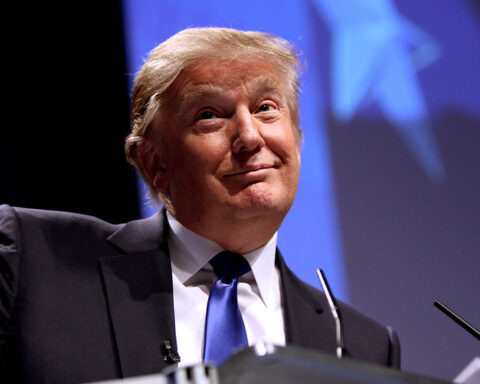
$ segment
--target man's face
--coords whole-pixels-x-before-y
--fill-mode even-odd
[[[233,60],[223,61],[208,61],[184,70],[168,90],[169,100],[158,122],[154,144],[158,149],[162,172],[155,185],[169,196],[176,218],[186,226],[194,230],[199,226],[212,225],[221,225],[222,220],[239,221],[279,219],[279,224],[292,205],[298,184],[300,161],[299,147],[293,130],[283,83],[270,64],[262,60],[252,59],[246,62]]]

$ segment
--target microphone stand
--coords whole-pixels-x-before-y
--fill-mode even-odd
[[[317,269],[317,274],[319,278],[327,299],[332,315],[335,321],[336,335],[336,344],[337,342],[336,354],[338,359],[341,359],[348,354],[347,353],[344,344],[343,319],[336,300],[332,292],[325,276],[321,269]]]
[[[466,321],[441,302],[437,300],[437,301],[434,302],[434,306],[440,310],[453,320],[480,341],[480,331]]]

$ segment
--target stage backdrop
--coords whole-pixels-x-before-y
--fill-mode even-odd
[[[237,1],[215,0],[208,1],[188,0],[176,1],[124,0],[123,9],[128,66],[132,80],[150,49],[184,27],[219,26],[274,33],[290,41],[302,51],[306,65],[301,96],[301,123],[305,135],[299,191],[294,205],[280,230],[279,245],[292,269],[305,280],[318,287],[314,269],[323,267],[336,295],[379,321],[396,329],[403,344],[403,369],[451,380],[480,350],[480,343],[433,307],[434,300],[439,299],[480,327],[480,59],[479,8],[474,1],[360,0]],[[144,200],[145,188],[139,181],[142,215],[147,216],[156,210]]]

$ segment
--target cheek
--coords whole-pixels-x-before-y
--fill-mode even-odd
[[[273,127],[269,132],[265,139],[268,146],[274,153],[282,159],[284,163],[294,165],[299,163],[299,149],[297,141],[293,132],[290,126],[283,126]]]
[[[171,148],[175,153],[175,164],[177,169],[188,170],[187,173],[199,176],[214,173],[228,153],[229,147],[225,139],[222,135],[211,134],[199,135],[192,134],[186,137],[182,143],[178,143],[176,148]]]

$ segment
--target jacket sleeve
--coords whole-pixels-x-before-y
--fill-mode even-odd
[[[13,357],[11,352],[16,330],[15,322],[13,320],[13,312],[15,305],[17,295],[19,278],[20,254],[20,234],[17,215],[15,211],[12,207],[5,205],[1,205],[0,208],[0,378],[4,377]]]
[[[400,369],[401,363],[401,352],[399,339],[397,334],[393,328],[389,327],[387,327],[388,332],[389,336],[390,345],[389,354],[389,359],[388,364],[390,367]]]

